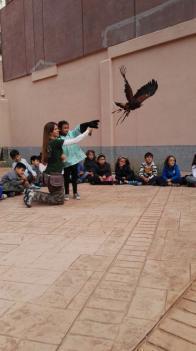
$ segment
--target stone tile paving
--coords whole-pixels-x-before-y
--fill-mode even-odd
[[[194,235],[196,228],[196,191],[190,188],[171,188],[116,186],[94,187],[85,184],[80,186],[82,201],[71,200],[63,206],[58,207],[34,206],[30,209],[24,208],[21,197],[1,201],[0,222],[0,350],[7,351],[127,351],[133,350],[193,280],[196,273],[196,240]]]
[[[161,350],[172,351],[196,351],[196,279],[190,287],[174,305],[170,310],[160,322],[146,338],[145,342],[138,347],[136,351],[157,351]]]

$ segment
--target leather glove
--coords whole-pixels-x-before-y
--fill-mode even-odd
[[[83,133],[87,130],[88,127],[95,129],[98,129],[99,127],[99,122],[101,121],[97,120],[93,120],[85,123],[80,124],[80,132]]]

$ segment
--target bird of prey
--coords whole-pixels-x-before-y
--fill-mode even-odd
[[[141,107],[142,104],[144,100],[155,94],[156,90],[158,89],[158,85],[157,81],[153,79],[139,89],[137,91],[135,95],[133,95],[133,91],[126,78],[126,69],[125,65],[120,67],[120,72],[124,80],[125,84],[124,91],[127,99],[126,103],[115,102],[115,104],[120,108],[112,113],[120,112],[124,111],[123,112],[119,119],[118,118],[117,125],[121,120],[121,124],[133,109],[134,110]]]

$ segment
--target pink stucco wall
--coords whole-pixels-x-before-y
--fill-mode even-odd
[[[157,46],[115,59],[113,63],[113,71],[114,99],[124,101],[122,81],[119,72],[119,66],[123,63],[127,68],[127,76],[132,85],[134,91],[154,77],[158,82],[159,88],[156,95],[145,101],[142,107],[138,110],[134,111],[123,125],[114,129],[114,141],[115,145],[176,145],[196,144],[196,138],[195,132],[196,124],[196,101],[195,97],[196,85],[196,72],[195,68],[196,46],[196,36],[192,36],[187,38]]]
[[[9,106],[8,101],[4,96],[4,91],[2,73],[2,65],[0,61],[0,147],[5,145],[7,146],[11,144],[10,125]]]
[[[160,145],[195,145],[196,113],[195,93],[196,89],[196,72],[195,68],[196,46],[196,37],[195,32],[196,19],[117,45],[106,50],[66,64],[58,66],[56,75],[47,78],[41,70],[39,80],[32,81],[32,75],[5,83],[6,96],[9,101],[9,116],[11,124],[11,144],[17,146],[39,146],[41,142],[43,125],[48,121],[52,120],[69,119],[72,128],[79,122],[89,120],[93,118],[100,118],[102,122],[101,129],[83,143],[84,145],[103,146]],[[112,100],[124,101],[123,84],[118,68],[123,64],[127,66],[127,77],[135,90],[152,78],[158,79],[159,89],[155,96],[145,102],[141,109],[136,111],[121,125],[116,127],[117,117],[112,116]]]

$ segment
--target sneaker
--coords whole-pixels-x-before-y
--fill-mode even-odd
[[[1,200],[3,200],[7,198],[8,197],[7,194],[2,194],[1,198],[0,199]]]
[[[69,194],[65,194],[64,199],[65,201],[69,201]]]
[[[73,198],[77,200],[80,200],[80,196],[79,193],[77,193],[73,195]]]
[[[31,208],[33,199],[34,197],[34,191],[32,189],[28,188],[29,189],[25,189],[24,194],[24,201],[25,205],[29,208]]]

